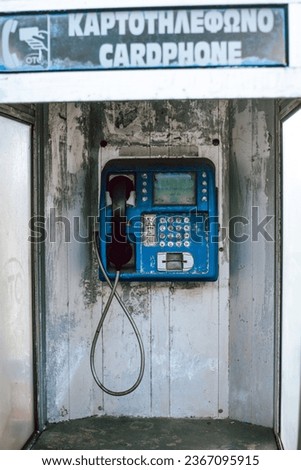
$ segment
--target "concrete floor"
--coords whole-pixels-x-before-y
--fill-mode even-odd
[[[152,418],[104,417],[83,419],[64,422],[56,424],[50,424],[33,445],[33,450],[119,450],[200,450],[204,449],[219,450],[273,450],[277,449],[274,435],[271,429],[230,420],[216,420]]]

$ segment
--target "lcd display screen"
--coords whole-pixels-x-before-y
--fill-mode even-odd
[[[173,173],[163,172],[165,173],[156,173],[154,176],[154,205],[192,205],[196,203],[195,172]]]

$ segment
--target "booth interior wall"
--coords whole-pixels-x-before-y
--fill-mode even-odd
[[[212,283],[122,283],[119,287],[120,294],[129,307],[141,332],[146,352],[146,368],[143,381],[139,388],[129,396],[116,398],[104,395],[93,382],[89,365],[90,345],[102,308],[110,289],[98,280],[98,265],[88,238],[97,218],[100,169],[109,159],[127,157],[170,157],[193,156],[210,158],[216,167],[219,190],[219,209],[221,226],[228,227],[228,101],[174,101],[49,104],[49,144],[45,157],[45,193],[48,234],[46,244],[47,391],[48,419],[52,422],[94,415],[110,415],[184,417],[228,417],[228,327],[229,283],[228,238],[221,241],[219,281]],[[131,385],[137,376],[139,365],[138,349],[135,339],[119,306],[114,303],[103,330],[102,345],[98,350],[97,366],[108,387],[119,389]]]
[[[230,315],[229,398],[229,412],[231,418],[267,426],[273,427],[274,342],[275,236],[275,104],[273,100],[236,100],[231,103],[231,113],[230,190],[230,216],[232,231],[230,246]]]
[[[117,102],[49,105],[49,144],[45,157],[45,195],[48,233],[46,244],[47,396],[49,421],[53,422],[93,415],[110,415],[184,417],[227,417],[272,427],[273,416],[274,326],[274,258],[275,192],[274,187],[275,161],[274,100],[240,100],[234,101],[204,101]],[[129,306],[141,332],[146,351],[146,370],[142,384],[131,396],[116,398],[103,395],[93,382],[89,366],[90,345],[102,307],[108,296],[108,288],[98,280],[98,268],[89,236],[97,218],[100,170],[109,159],[190,155],[194,153],[210,158],[216,164],[219,195],[219,213],[221,228],[219,260],[220,269],[219,280],[215,283],[121,283],[120,294]],[[137,344],[119,307],[114,303],[103,332],[102,345],[98,352],[97,364],[108,386],[118,389],[132,384],[137,376],[139,361]],[[228,189],[228,163],[230,155],[230,184]],[[230,257],[228,250],[229,238],[231,242]]]

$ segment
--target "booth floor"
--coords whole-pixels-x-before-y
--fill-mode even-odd
[[[231,420],[193,419],[146,418],[112,417],[104,416],[87,418],[48,425],[46,429],[35,442],[32,448],[34,450],[163,450],[242,450],[276,450],[277,446],[272,429]]]

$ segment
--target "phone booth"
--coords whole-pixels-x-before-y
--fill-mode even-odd
[[[216,6],[200,0],[191,0],[188,6],[179,0],[126,2],[121,0],[75,0],[63,9],[58,0],[42,6],[36,1],[2,0],[0,16],[0,105],[2,141],[0,163],[5,205],[0,241],[1,307],[6,316],[1,334],[0,447],[4,449],[113,449],[178,450],[182,449],[253,450],[300,449],[300,345],[297,286],[299,277],[297,237],[291,235],[295,214],[291,198],[299,193],[295,159],[299,152],[296,129],[301,101],[301,65],[300,40],[301,0],[254,2],[221,0]],[[26,332],[21,356],[20,341],[9,342],[19,327]],[[18,205],[20,227],[8,216]],[[17,193],[25,207],[13,201]]]

